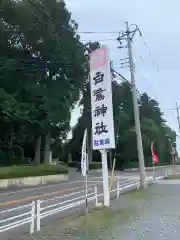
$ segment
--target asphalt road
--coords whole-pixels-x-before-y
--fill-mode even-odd
[[[44,186],[40,186],[32,188],[20,189],[8,191],[0,191],[0,211],[5,209],[8,208],[8,209],[17,206],[30,203],[31,201],[39,199],[49,199],[55,197],[68,195],[75,192],[81,191],[86,188],[85,187],[84,180],[80,173],[73,173],[71,177],[70,175],[69,181],[63,182],[56,184]],[[95,186],[99,187],[98,186],[102,185],[102,180],[101,173],[99,172],[94,172],[89,175],[88,180],[88,185],[89,191]],[[120,182],[120,183],[124,183],[132,179],[137,179],[139,173],[135,172],[131,173],[118,172],[115,174],[116,178],[114,178]],[[152,173],[147,173],[150,174]]]
[[[35,188],[23,189],[13,190],[15,191],[0,192],[0,222],[4,219],[22,214],[30,210],[32,208],[28,207],[24,208],[25,209],[19,208],[23,205],[26,205],[38,199],[42,200],[41,207],[49,206],[49,205],[58,203],[60,208],[76,201],[81,199],[83,203],[79,206],[66,210],[50,217],[44,218],[41,222],[42,225],[45,225],[56,218],[63,217],[70,215],[78,210],[82,209],[85,201],[85,187],[84,180],[80,173],[72,172],[70,175],[69,181],[63,183],[45,186],[40,186]],[[99,194],[103,193],[102,178],[100,172],[92,172],[88,177],[88,191],[89,197],[94,196],[94,188],[96,185]],[[116,172],[113,184],[114,189],[118,180],[121,186],[122,185],[128,184],[135,180],[138,181],[139,173],[137,172]],[[19,235],[21,231],[22,232],[29,232],[29,224],[26,224],[25,226],[10,230],[6,232],[0,234],[0,239],[4,240],[7,239],[9,240],[15,234]],[[164,175],[164,170],[159,170],[155,172],[156,177]],[[153,174],[151,173],[147,173],[149,176]],[[0,223],[0,227],[5,223]],[[10,211],[13,207],[14,211]],[[8,210],[11,212],[4,212]]]

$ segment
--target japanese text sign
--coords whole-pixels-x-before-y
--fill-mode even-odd
[[[92,126],[93,149],[104,149],[115,148],[114,129],[113,113],[112,102],[112,91],[110,65],[110,61],[107,47],[103,47],[92,52],[90,56],[90,75],[91,97],[91,104]]]

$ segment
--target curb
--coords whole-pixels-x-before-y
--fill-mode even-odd
[[[0,190],[4,190],[4,189],[8,190],[11,189],[26,188],[30,187],[41,186],[45,185],[58,183],[63,182],[68,180],[68,175],[62,174],[57,175],[57,174],[55,175],[48,175],[44,176],[28,177],[20,178],[4,179],[0,179]]]
[[[156,170],[166,168],[176,167],[180,166],[180,165],[167,165],[163,166],[158,166],[154,168]],[[139,171],[139,168],[134,168],[130,169],[124,169],[124,172],[135,172]],[[146,167],[145,170],[148,171],[153,171],[153,167]]]

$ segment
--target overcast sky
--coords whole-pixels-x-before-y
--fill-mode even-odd
[[[86,40],[98,40],[109,47],[111,58],[114,62],[114,68],[126,77],[129,78],[129,69],[127,68],[122,69],[120,63],[120,59],[127,57],[127,50],[117,49],[118,43],[116,40],[119,31],[124,30],[125,28],[125,21],[127,21],[131,24],[137,24],[142,32],[144,37],[141,37],[137,34],[134,39],[133,50],[134,59],[138,73],[136,79],[138,88],[140,92],[146,92],[160,103],[160,106],[169,125],[179,134],[178,129],[176,112],[168,110],[176,107],[176,102],[180,104],[180,27],[180,17],[179,13],[180,5],[180,0],[133,0],[129,1],[113,0],[109,1],[101,0],[66,0],[67,7],[72,13],[72,18],[79,24],[79,32],[86,32],[88,31],[100,33],[81,34],[81,39],[86,42]],[[72,115],[72,125],[74,125],[80,113],[77,108]],[[113,31],[117,32],[117,33],[103,34],[100,32],[111,32]],[[180,140],[178,143],[178,148],[180,148]],[[144,41],[148,46],[148,50],[145,45]]]

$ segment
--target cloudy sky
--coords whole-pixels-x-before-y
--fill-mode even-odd
[[[131,24],[137,24],[142,32],[144,37],[141,37],[137,34],[134,39],[133,50],[134,61],[136,65],[137,73],[136,79],[138,88],[140,92],[148,92],[149,95],[159,101],[160,106],[169,125],[179,134],[178,129],[176,112],[169,110],[176,107],[176,102],[180,104],[180,46],[179,42],[180,38],[180,14],[179,16],[180,2],[177,0],[133,0],[129,1],[113,0],[109,1],[101,0],[66,0],[67,7],[72,13],[72,17],[78,24],[82,41],[92,40],[98,40],[109,47],[112,61],[113,60],[115,69],[129,79],[129,69],[127,68],[122,69],[120,59],[127,57],[127,50],[117,49],[118,43],[116,40],[119,31],[125,30],[125,21],[127,21]],[[74,125],[80,113],[77,108],[72,115],[72,125]],[[180,141],[178,141],[178,147],[180,150]],[[84,32],[94,32],[89,34]],[[144,42],[148,45],[147,49]],[[110,33],[101,33],[103,32],[112,32]]]

